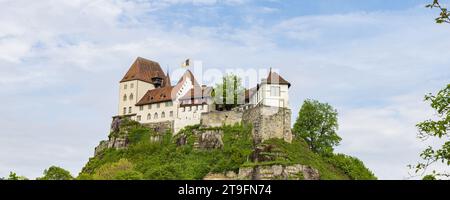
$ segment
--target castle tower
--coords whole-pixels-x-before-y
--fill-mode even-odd
[[[166,75],[162,70],[159,63],[146,59],[138,57],[131,66],[120,82],[119,85],[119,99],[118,116],[135,115],[137,111],[136,104],[146,93],[149,90],[156,88],[156,86],[163,87],[165,82],[161,81],[166,79]]]

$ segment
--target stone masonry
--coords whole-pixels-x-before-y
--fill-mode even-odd
[[[242,119],[243,111],[232,110],[230,111],[213,111],[206,113],[202,113],[201,118],[201,125],[207,127],[220,127],[224,125],[233,125],[237,123],[242,123]]]
[[[269,139],[274,138],[284,139],[285,141],[290,143],[292,141],[291,124],[291,110],[286,108],[271,107],[265,106],[256,106],[244,112],[242,122],[253,124],[253,136],[255,140],[262,142]]]

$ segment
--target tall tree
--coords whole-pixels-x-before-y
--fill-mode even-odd
[[[427,140],[431,138],[435,138],[443,140],[444,144],[438,149],[436,149],[430,146],[424,150],[420,155],[423,161],[414,166],[409,167],[415,169],[415,172],[423,175],[427,173],[427,169],[434,164],[440,162],[447,166],[450,166],[450,139],[449,141],[450,131],[450,84],[448,84],[447,87],[439,91],[436,95],[431,94],[425,95],[425,101],[429,102],[432,108],[436,111],[436,115],[434,119],[430,119],[416,125],[419,131],[418,136],[421,140]],[[450,174],[447,172],[440,172],[434,171],[428,175],[424,177],[427,179],[432,179],[429,177],[450,177]]]
[[[62,168],[55,166],[48,167],[50,168],[44,170],[44,176],[39,178],[36,179],[38,180],[70,180],[74,179],[70,173],[70,172]]]
[[[337,117],[337,111],[330,105],[326,103],[321,103],[315,100],[305,100],[299,112],[298,117],[294,125],[293,131],[296,136],[303,138],[308,144],[311,150],[317,153],[322,154],[331,154],[334,149],[333,147],[338,145],[342,139],[337,135],[338,126]]]
[[[436,8],[440,10],[439,18],[438,16],[436,19],[436,23],[450,23],[450,13],[447,8],[443,7],[440,3],[439,0],[433,0],[433,2],[429,4],[426,5],[427,8]]]
[[[236,75],[232,74],[228,74],[223,77],[222,82],[218,83],[214,88],[214,92],[213,94],[216,105],[220,105],[220,107],[229,110],[239,105],[244,103],[244,98],[245,90],[243,86],[242,85],[242,79]]]

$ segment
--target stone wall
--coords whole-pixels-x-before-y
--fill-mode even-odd
[[[285,141],[290,143],[292,141],[291,124],[291,110],[287,108],[269,107],[260,105],[245,111],[241,120],[245,123],[249,123],[253,125],[253,136],[256,141],[262,142],[269,139],[274,138],[284,139]]]
[[[201,125],[207,127],[220,127],[224,125],[233,125],[237,123],[241,123],[242,119],[243,112],[238,110],[233,110],[231,111],[212,111],[208,113],[202,113],[201,118]]]
[[[174,121],[172,120],[170,121],[159,122],[151,123],[143,123],[142,125],[153,130],[158,133],[167,133],[165,132],[169,131],[173,132],[174,130]]]

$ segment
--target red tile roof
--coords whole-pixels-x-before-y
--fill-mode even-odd
[[[154,77],[158,77],[164,79],[162,80],[166,79],[166,75],[165,74],[162,70],[159,64],[159,63],[146,59],[139,57],[138,57],[120,82],[124,82],[128,81],[137,80],[146,81],[144,82],[152,83],[152,78]]]
[[[292,85],[277,73],[276,72],[272,72],[272,70],[271,69],[267,78],[267,83],[269,84],[273,84],[288,85],[289,88]]]
[[[186,80],[188,77],[192,82],[194,87],[200,87],[200,86],[195,78],[193,74],[190,70],[186,70],[186,71],[180,79],[177,84],[179,84]]]
[[[151,90],[147,91],[147,93],[140,99],[136,105],[137,106],[145,105],[150,104],[162,102],[172,101],[176,99],[176,96],[179,90],[180,90],[184,83],[187,79],[189,77],[193,83],[193,87],[196,88],[196,87],[200,87],[191,71],[187,70],[184,75],[183,75],[175,86],[166,85],[165,87],[158,88]],[[164,80],[171,81],[169,80],[171,79],[167,78]]]
[[[136,106],[140,106],[150,104],[164,102],[171,101],[175,100],[176,96],[176,92],[174,92],[174,86],[166,86],[168,87],[158,88],[147,91],[147,92],[139,101],[136,105]]]
[[[193,88],[189,91],[184,96],[179,99],[182,100],[199,99],[205,98],[209,98],[211,97],[212,89],[213,91],[212,87],[196,87],[194,88]]]

